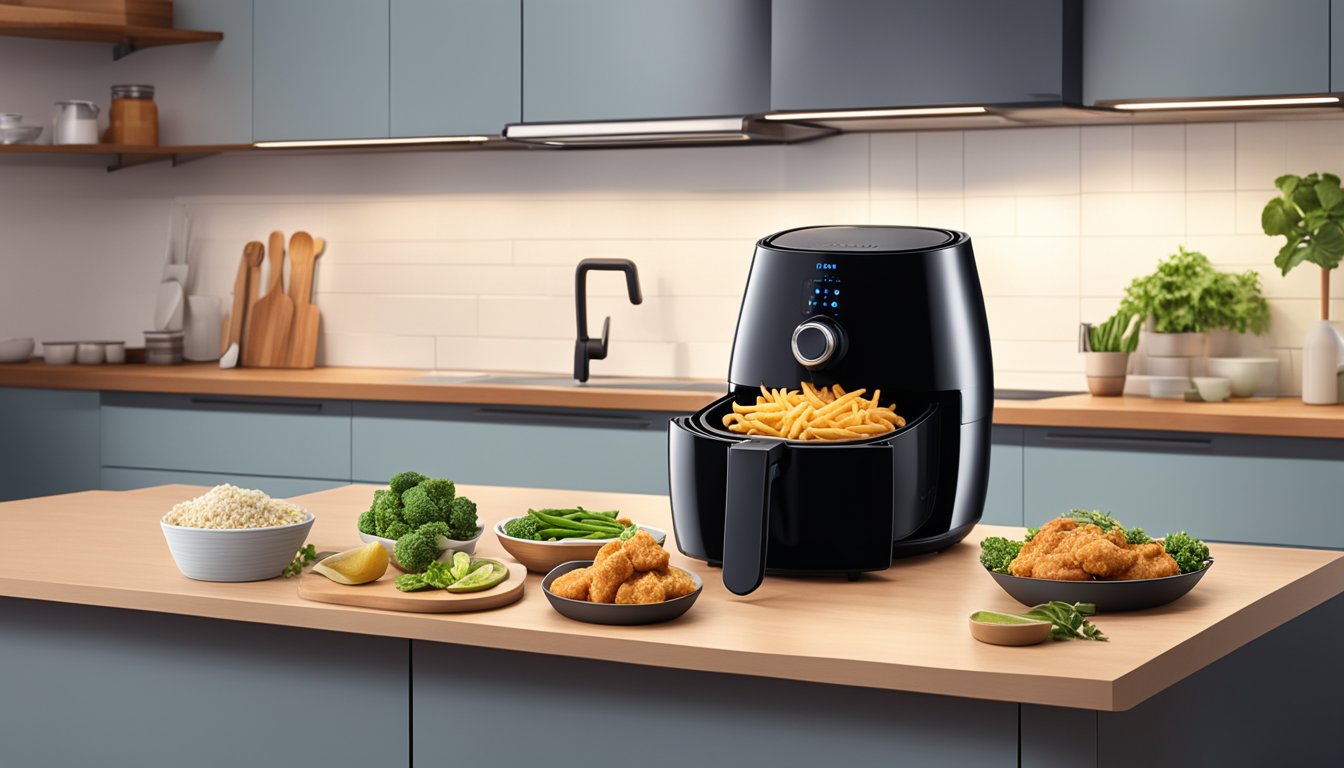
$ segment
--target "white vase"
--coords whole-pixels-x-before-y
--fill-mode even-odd
[[[1302,376],[1302,399],[1304,403],[1316,405],[1337,404],[1339,400],[1338,381],[1338,366],[1344,355],[1344,339],[1329,321],[1321,320],[1311,328],[1303,345]]]

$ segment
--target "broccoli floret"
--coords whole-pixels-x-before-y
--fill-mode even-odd
[[[1003,537],[986,537],[981,543],[980,563],[987,569],[995,572],[1007,574],[1011,562],[1016,558],[1024,543],[1009,540]]]
[[[410,533],[413,529],[402,520],[395,520],[380,534],[383,538],[394,539],[398,539]]]
[[[374,534],[387,538],[397,538],[392,533],[395,524],[399,523],[404,524],[401,501],[399,496],[387,490],[379,490],[374,492],[374,498],[370,510],[373,514]]]
[[[1125,534],[1126,542],[1131,545],[1138,545],[1150,543],[1153,541],[1142,528],[1125,529]]]
[[[439,507],[423,488],[417,486],[403,494],[402,499],[404,506],[404,519],[411,527],[418,527],[434,521],[448,521],[448,509]]]
[[[521,539],[536,540],[540,529],[536,519],[529,515],[507,521],[503,526],[503,532],[508,536]]]
[[[390,479],[389,484],[391,491],[399,496],[418,485],[427,478],[423,475],[414,471],[409,472],[402,472],[395,475]]]
[[[410,592],[419,591],[431,588],[431,584],[427,583],[421,574],[413,573],[404,573],[396,578],[394,583],[397,589],[404,592]]]
[[[420,535],[424,537],[432,544],[438,545],[440,537],[447,538],[451,538],[450,534],[451,532],[447,523],[440,521],[434,521],[421,526],[415,531]]]
[[[376,535],[377,531],[377,526],[375,512],[371,509],[360,514],[357,523],[358,530],[362,533]]]
[[[470,540],[476,537],[478,528],[477,505],[468,498],[459,496],[452,500],[448,522],[451,533],[450,538],[462,541]]]
[[[425,479],[417,487],[424,491],[435,504],[442,510],[447,510],[454,499],[455,493],[455,484],[452,480],[442,479]]]
[[[415,532],[410,532],[398,538],[394,547],[394,556],[402,569],[411,573],[422,573],[429,564],[437,559],[440,551],[436,545],[429,542],[426,538]]]
[[[1209,559],[1209,548],[1205,543],[1188,535],[1185,531],[1175,533],[1168,533],[1164,539],[1164,549],[1176,562],[1182,574],[1201,570],[1204,566],[1205,561]]]

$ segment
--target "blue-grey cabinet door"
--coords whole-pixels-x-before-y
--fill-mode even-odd
[[[998,426],[993,429],[991,446],[989,479],[985,505],[981,522],[989,524],[1018,526],[1023,525],[1023,433],[1022,427]]]
[[[0,388],[0,465],[0,501],[96,489],[99,485],[99,392],[11,388]]]
[[[522,0],[391,0],[391,136],[398,137],[480,134],[499,134],[505,124],[521,120]]]
[[[1331,90],[1330,0],[1083,0],[1083,87],[1085,104],[1126,99],[1226,97],[1321,93]]]
[[[1053,102],[1076,98],[1076,73],[1077,21],[1066,0],[941,0],[932,3],[925,0],[774,0],[772,27],[771,107],[776,110],[829,109],[959,104]]]
[[[352,474],[356,482],[385,483],[396,472],[413,470],[467,484],[667,494],[667,415],[636,413],[502,407],[485,407],[356,402],[354,406],[352,430]]]
[[[733,115],[763,112],[769,108],[770,0],[524,0],[523,119],[528,122]]]
[[[1330,90],[1335,91],[1344,90],[1344,0],[1330,0]],[[1340,45],[1334,45],[1334,41],[1339,41]]]
[[[1105,434],[1094,431],[1028,429],[1024,457],[1025,525],[1036,526],[1073,508],[1097,508],[1110,512],[1127,525],[1142,527],[1155,538],[1179,529],[1209,540],[1316,547],[1344,548],[1344,511],[1338,500],[1344,497],[1344,447],[1335,442],[1172,433]]]
[[[383,138],[389,136],[389,0],[254,0],[254,46],[253,131],[255,140],[286,140],[358,138]]]

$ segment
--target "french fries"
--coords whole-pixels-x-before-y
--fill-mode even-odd
[[[807,382],[801,382],[801,390],[767,389],[763,384],[755,405],[732,404],[732,412],[723,417],[723,425],[731,431],[748,435],[761,435],[796,440],[834,441],[867,438],[887,433],[905,425],[905,419],[896,413],[894,404],[885,407],[880,405],[881,390],[875,390],[872,399],[863,398],[866,388],[847,392],[839,385],[817,389]]]

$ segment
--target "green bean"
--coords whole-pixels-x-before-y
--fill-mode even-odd
[[[534,516],[543,523],[558,528],[569,528],[582,531],[589,533],[596,532],[611,532],[609,527],[575,521],[538,511],[530,511]]]
[[[574,538],[581,538],[588,534],[586,532],[568,528],[546,528],[538,531],[537,535],[539,540]]]

